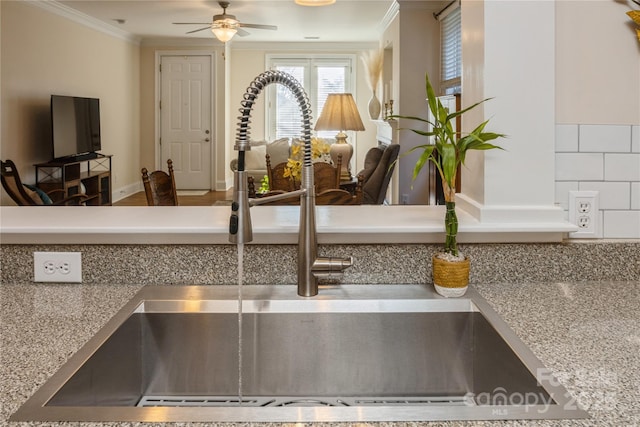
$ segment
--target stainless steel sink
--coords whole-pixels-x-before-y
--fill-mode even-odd
[[[490,307],[472,288],[463,299],[442,299],[422,285],[341,286],[321,289],[318,298],[299,298],[292,286],[247,286],[243,288],[242,323],[242,348],[239,344],[238,287],[228,286],[145,287],[123,308],[29,400],[10,419],[14,421],[250,421],[281,422],[310,421],[382,421],[571,418],[587,418],[587,413],[574,406],[572,398]]]

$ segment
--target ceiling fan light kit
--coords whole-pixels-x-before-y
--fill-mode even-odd
[[[333,4],[337,1],[335,0],[294,0],[296,4],[304,6],[325,6]]]
[[[237,29],[227,26],[212,26],[211,31],[219,41],[225,43],[233,38],[233,36],[237,33]]]
[[[272,30],[277,30],[277,27],[272,25],[252,24],[239,22],[234,15],[228,14],[225,12],[230,3],[226,1],[220,1],[219,4],[223,9],[223,13],[215,15],[214,16],[211,24],[206,24],[208,26],[186,32],[190,34],[208,29],[222,42],[225,43],[233,38],[235,34],[242,36],[246,36],[250,34],[241,27],[250,28]],[[174,24],[181,25],[204,25],[206,23],[184,22],[174,22]]]

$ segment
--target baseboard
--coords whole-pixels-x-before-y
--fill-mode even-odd
[[[115,189],[112,194],[112,202],[114,203],[119,201],[129,196],[138,192],[143,191],[142,183],[134,183],[126,186]]]
[[[568,224],[565,218],[564,212],[561,207],[552,205],[484,205],[469,197],[462,193],[456,194],[456,207],[468,213],[482,223],[497,223],[508,224],[512,223],[547,224],[551,223],[564,224]]]

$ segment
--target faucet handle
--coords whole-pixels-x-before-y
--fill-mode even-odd
[[[350,257],[318,257],[314,262],[311,269],[313,275],[320,279],[330,279],[334,280],[342,277],[344,270],[352,266],[353,264],[353,257],[349,256]]]
[[[231,214],[229,222],[229,241],[233,243],[247,243],[253,239],[248,196],[246,187],[247,185],[246,171],[234,171],[234,188],[233,201],[231,207]]]

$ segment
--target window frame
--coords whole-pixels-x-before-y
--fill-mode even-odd
[[[345,92],[352,93],[355,99],[356,79],[356,69],[355,71],[356,58],[356,54],[267,54],[266,59],[267,69],[274,70],[279,66],[301,66],[305,67],[303,87],[305,88],[311,104],[313,125],[322,111],[316,111],[318,94],[317,75],[316,71],[318,66],[344,66],[346,71],[345,78]],[[276,114],[274,101],[276,90],[275,84],[266,89],[265,108],[265,136],[267,140],[271,141],[276,139]],[[355,148],[353,134],[352,132],[348,139]]]

